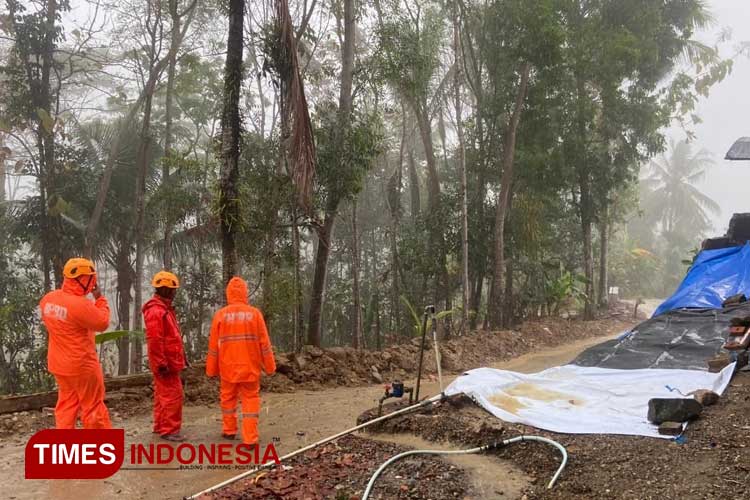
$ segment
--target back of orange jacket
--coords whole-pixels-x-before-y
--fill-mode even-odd
[[[271,344],[263,315],[258,309],[248,304],[248,290],[246,282],[238,277],[233,277],[227,285],[226,293],[228,305],[217,312],[212,321],[206,365],[207,376],[219,376],[224,380],[231,382],[252,382],[260,379],[261,370],[270,375],[275,372],[276,366]]]
[[[65,278],[61,289],[49,292],[40,301],[41,316],[49,335],[48,358],[48,370],[55,375],[70,376],[85,373],[99,366],[95,345],[95,332],[102,332],[109,326],[110,312],[107,300],[103,295],[93,302],[84,296],[84,292],[79,283],[72,279]]]

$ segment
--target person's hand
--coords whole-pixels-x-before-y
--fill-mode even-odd
[[[168,374],[169,376],[169,370],[167,366],[166,366],[163,365],[158,367],[157,372],[159,376],[166,377]]]
[[[101,298],[102,294],[100,289],[98,285],[99,284],[95,285],[91,291],[92,294],[95,299]]]
[[[735,342],[728,342],[724,344],[723,348],[729,350],[734,350],[738,348],[739,346],[739,344]]]

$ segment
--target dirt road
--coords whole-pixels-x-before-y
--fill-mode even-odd
[[[0,486],[10,499],[45,498],[64,500],[76,500],[84,498],[124,498],[128,499],[179,498],[202,490],[237,474],[237,471],[155,470],[123,470],[105,481],[28,481],[23,478],[24,446],[29,436],[24,435],[0,441]],[[358,415],[376,405],[383,389],[380,385],[367,387],[346,387],[317,391],[300,391],[289,394],[270,393],[263,396],[260,430],[263,441],[267,443],[273,440],[280,455],[286,453],[353,426]],[[523,372],[532,372],[569,362],[584,349],[618,335],[620,331],[609,331],[607,335],[586,339],[554,348],[548,348],[491,366]],[[186,406],[184,412],[184,431],[193,444],[226,442],[219,439],[221,428],[221,415],[217,404],[209,406]],[[524,484],[524,474],[509,463],[497,465],[501,469],[493,469],[491,464],[468,460],[456,465],[466,466],[475,465],[470,472],[479,483],[506,471],[516,471],[504,485],[503,498],[513,498]],[[114,424],[126,428],[126,450],[130,443],[157,443],[161,441],[151,434],[151,417],[142,413],[123,422],[115,417]],[[436,380],[428,380],[422,387],[422,394],[437,394],[440,389]],[[455,374],[444,377],[449,384]]]

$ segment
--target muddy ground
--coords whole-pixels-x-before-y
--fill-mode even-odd
[[[36,429],[53,426],[52,416],[41,412],[0,416],[0,425],[7,430],[0,440],[0,486],[14,498],[55,498],[63,500],[84,498],[178,498],[195,493],[237,475],[236,471],[143,471],[123,470],[103,482],[81,481],[23,481],[23,454],[25,442]],[[295,384],[293,393],[264,391],[260,428],[262,442],[274,441],[280,456],[350,427],[362,412],[375,406],[382,392],[382,385],[355,382],[335,387]],[[537,323],[524,326],[523,340],[516,339],[521,334],[508,332],[478,334],[459,339],[454,350],[470,361],[462,368],[467,369],[483,365],[530,372],[569,362],[584,349],[618,334],[632,324],[626,319],[612,318],[593,323],[581,323],[564,321]],[[461,498],[520,498],[529,481],[524,472],[509,461],[488,457],[472,457],[464,461],[439,461],[429,467],[442,474],[446,465],[460,472],[453,481]],[[220,412],[218,408],[218,389],[209,385],[192,384],[188,381],[183,431],[192,443],[220,443]],[[126,444],[159,442],[151,433],[150,394],[145,388],[132,388],[109,400],[114,426],[126,428]],[[364,441],[343,441],[351,450],[329,453],[333,463],[348,453],[368,459],[360,475],[347,473],[347,482],[323,479],[320,488],[333,487],[336,493],[328,496],[303,494],[304,498],[336,498],[340,491],[360,493],[367,479],[365,466],[396,449],[369,441],[361,451],[356,444]],[[408,482],[408,490],[403,493],[401,480],[394,475],[384,478],[385,487],[397,488],[402,498],[454,498],[452,488],[450,497]],[[433,446],[427,442],[422,444],[407,436],[386,436],[401,447]],[[429,376],[423,383],[423,394],[430,395],[440,391],[435,376]],[[504,338],[499,344],[513,349],[492,352],[495,345],[490,339],[495,336]],[[427,482],[446,488],[436,475]],[[409,386],[415,382],[408,376],[403,378]],[[244,492],[236,496],[240,498],[253,498]],[[452,381],[453,375],[445,374],[446,383]],[[501,362],[487,362],[494,355]],[[502,477],[502,484],[497,485],[496,477]],[[295,494],[288,490],[283,497]]]
[[[470,447],[523,434],[541,435],[558,441],[566,447],[570,455],[570,463],[553,490],[547,490],[546,485],[559,464],[559,453],[549,446],[538,443],[515,444],[492,454],[509,460],[523,469],[533,479],[524,494],[529,499],[585,499],[604,498],[637,499],[735,498],[746,496],[750,489],[750,374],[739,372],[717,405],[706,408],[700,418],[690,425],[680,442],[633,436],[572,435],[552,433],[521,425],[501,422],[462,396],[429,411],[398,418],[375,430],[382,433],[415,433],[439,447],[444,442]]]

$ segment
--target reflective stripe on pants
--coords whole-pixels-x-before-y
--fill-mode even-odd
[[[241,401],[242,423],[242,439],[244,443],[251,444],[258,443],[258,432],[257,427],[261,401],[259,395],[260,381],[232,383],[221,379],[220,394],[220,399],[223,421],[223,434],[233,435],[237,433],[237,403],[238,397]]]

